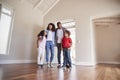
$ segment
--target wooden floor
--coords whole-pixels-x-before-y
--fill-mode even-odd
[[[79,66],[73,66],[71,70],[67,70],[65,71],[62,69],[57,69],[55,64],[55,68],[47,68],[45,65],[44,69],[42,69],[35,64],[14,64],[10,65],[11,64],[7,65],[0,65],[0,80],[120,80],[120,65],[112,65],[104,64],[100,64],[95,67],[91,67]]]

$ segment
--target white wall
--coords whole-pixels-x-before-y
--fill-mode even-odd
[[[48,13],[44,18],[44,25],[46,25],[50,22],[55,22],[59,20],[69,19],[71,18],[75,19],[76,23],[76,28],[77,26],[76,32],[77,30],[76,35],[77,35],[76,54],[76,58],[77,56],[76,60],[78,64],[85,65],[89,65],[93,64],[94,60],[93,62],[94,59],[92,59],[91,46],[90,27],[91,29],[90,24],[90,18],[91,16],[102,15],[109,13],[113,13],[117,11],[120,11],[120,1],[118,0],[60,0],[60,2],[49,12]],[[80,43],[78,43],[78,40],[80,40]]]
[[[0,55],[0,63],[14,63],[18,62],[19,63],[24,62],[28,62],[35,61],[36,59],[37,52],[35,51],[37,51],[36,46],[36,38],[37,34],[41,29],[42,26],[39,25],[42,25],[43,21],[43,17],[40,11],[36,10],[34,10],[31,4],[29,4],[26,0],[20,1],[22,0],[3,0],[3,3],[8,5],[12,7],[14,10],[15,15],[14,18],[13,29],[11,41],[10,50],[9,55]]]

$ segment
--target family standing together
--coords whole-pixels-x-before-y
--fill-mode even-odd
[[[38,37],[37,41],[38,55],[37,61],[38,65],[40,65],[42,69],[43,67],[44,61],[44,57],[46,57],[47,66],[48,68],[52,68],[53,67],[52,62],[54,58],[54,49],[55,45],[57,48],[57,52],[58,66],[56,67],[60,68],[63,67],[65,70],[66,66],[67,68],[71,68],[72,66],[70,54],[70,48],[72,45],[72,41],[70,37],[70,31],[65,28],[63,28],[61,22],[57,22],[57,28],[54,27],[56,26],[52,23],[49,23],[46,30],[42,30],[37,36]],[[63,49],[63,64],[61,67],[61,52]],[[46,52],[46,56],[45,54]]]

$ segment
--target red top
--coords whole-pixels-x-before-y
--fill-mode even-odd
[[[70,48],[72,43],[72,42],[71,38],[68,38],[64,36],[62,40],[62,47],[65,48]]]

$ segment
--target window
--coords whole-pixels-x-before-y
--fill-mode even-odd
[[[69,21],[71,22],[66,22],[62,23],[62,26],[66,28],[72,27],[75,26],[75,21]]]
[[[13,14],[12,16],[12,10],[7,7],[2,5],[1,7],[0,16],[0,54],[7,54],[9,49],[10,37],[11,28],[12,18]]]

